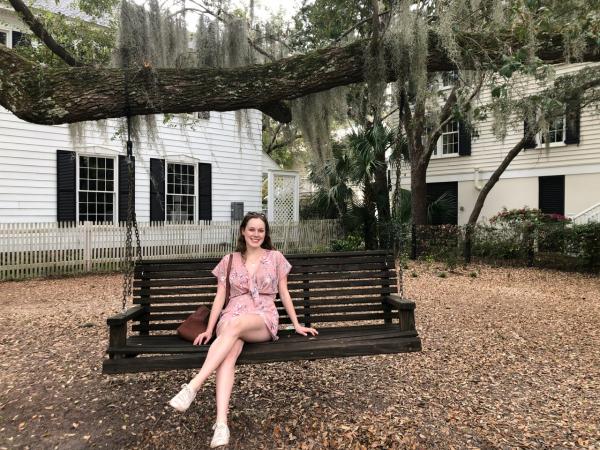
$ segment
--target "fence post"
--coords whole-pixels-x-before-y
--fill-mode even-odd
[[[83,228],[84,240],[83,238],[84,246],[83,251],[85,272],[91,272],[92,261],[91,254],[92,254],[91,243],[91,222],[85,221],[83,224]]]

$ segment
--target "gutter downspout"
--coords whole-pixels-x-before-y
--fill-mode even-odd
[[[479,168],[475,168],[474,171],[474,181],[473,179],[475,189],[479,191],[481,191],[484,185],[481,181],[480,176],[480,172]]]

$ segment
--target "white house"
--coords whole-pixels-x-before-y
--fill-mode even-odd
[[[244,212],[262,210],[262,183],[268,174],[272,185],[283,185],[286,189],[272,188],[270,216],[298,220],[297,181],[294,174],[277,172],[278,166],[262,153],[261,112],[247,110],[248,118],[238,126],[234,112],[200,114],[195,127],[181,127],[179,117],[164,125],[162,116],[157,116],[158,132],[155,139],[144,137],[135,147],[135,210],[139,222],[156,221],[172,222],[208,220],[225,221],[241,218]],[[128,183],[124,143],[114,135],[122,124],[117,120],[109,120],[104,131],[90,123],[80,144],[72,141],[67,126],[44,126],[27,123],[0,107],[0,223],[21,223],[71,221],[89,221],[116,222],[126,220]],[[12,47],[22,36],[23,27],[9,6],[0,8],[0,44]]]
[[[594,107],[585,107],[580,113],[568,111],[569,121],[564,117],[551,126],[549,136],[551,145],[547,148],[541,136],[513,160],[487,197],[479,219],[485,221],[504,208],[512,209],[525,207],[538,208],[547,213],[558,213],[573,217],[582,222],[590,218],[600,219],[600,118]],[[455,201],[455,216],[450,222],[466,224],[480,190],[509,151],[523,137],[524,127],[510,130],[505,142],[497,141],[492,132],[492,117],[476,125],[476,136],[471,137],[458,122],[448,124],[438,142],[438,147],[430,162],[427,172],[428,196],[435,198],[447,191]],[[556,76],[581,69],[583,64],[564,64],[556,67]],[[410,172],[407,167],[403,174],[403,187],[410,188]],[[526,92],[532,93],[539,88],[533,80],[526,85]],[[488,91],[481,94],[479,102],[483,104],[489,101],[491,95]]]

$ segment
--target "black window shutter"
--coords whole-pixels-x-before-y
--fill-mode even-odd
[[[118,159],[119,168],[118,195],[118,215],[119,221],[126,221],[128,217],[128,204],[129,184],[128,171],[127,156],[120,155]],[[133,169],[133,179],[132,177],[133,185],[133,209],[135,212],[135,157],[132,157]]]
[[[198,163],[198,220],[212,220],[212,165],[209,163]]]
[[[16,31],[12,31],[12,47],[15,48],[19,46],[29,45],[29,41],[28,37],[24,36],[22,32]]]
[[[57,222],[73,221],[77,221],[76,214],[76,153],[72,151],[57,150]]]
[[[565,178],[563,174],[558,176],[547,176],[539,177],[539,208],[543,213],[550,214],[559,214],[564,215],[565,195]]]
[[[580,144],[580,102],[576,100],[567,103],[565,116],[566,124],[566,134],[564,142],[566,144]]]
[[[536,138],[534,134],[527,139],[524,149],[532,149],[537,147]],[[527,137],[530,127],[528,119],[524,119],[524,137]]]
[[[150,221],[158,221],[165,222],[165,159],[160,159],[150,158]]]
[[[457,224],[458,214],[458,182],[441,182],[439,183],[427,183],[426,187],[427,191],[428,214],[431,225]],[[443,208],[436,209],[431,207],[431,204],[439,200],[441,197],[445,197],[445,203],[451,207],[447,210]]]
[[[471,133],[465,122],[459,120],[458,124],[459,130],[459,156],[471,156],[471,139],[472,141]]]

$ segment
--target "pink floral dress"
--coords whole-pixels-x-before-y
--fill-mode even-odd
[[[244,314],[256,314],[261,316],[271,334],[273,340],[278,340],[277,336],[279,316],[274,302],[278,289],[278,283],[281,278],[287,276],[292,266],[280,252],[275,250],[266,250],[253,276],[251,278],[240,253],[234,252],[230,276],[230,300],[226,308],[221,311],[217,325],[217,336],[221,326],[229,320]],[[230,255],[225,255],[212,272],[217,278],[219,285],[226,286],[226,274]]]

